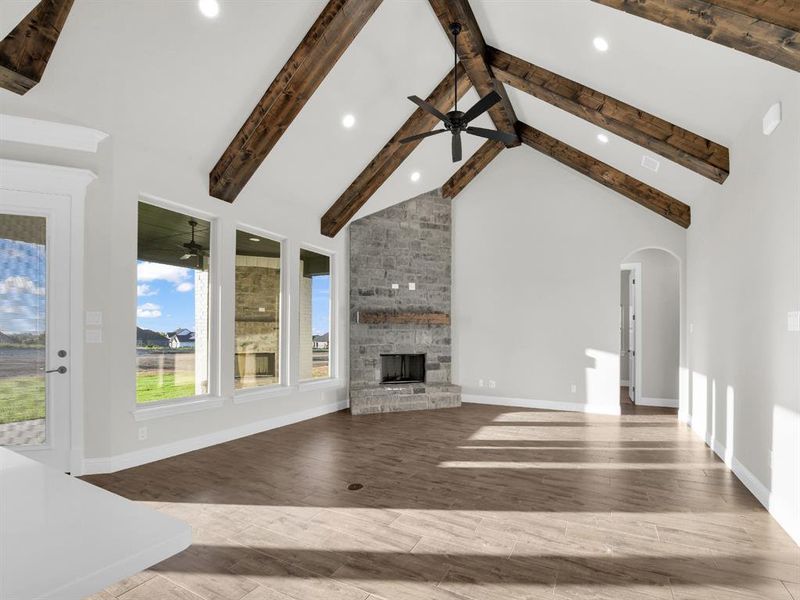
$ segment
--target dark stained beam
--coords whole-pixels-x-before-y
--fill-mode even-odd
[[[210,195],[232,203],[277,142],[380,4],[382,0],[330,0],[304,38],[276,77],[210,173]]]
[[[38,84],[41,80],[72,6],[74,0],[42,0],[0,43],[0,86],[15,93],[23,95]]]
[[[500,142],[491,140],[487,140],[456,172],[441,188],[443,197],[451,199],[455,198],[504,148],[504,145]]]
[[[661,155],[718,183],[723,183],[729,174],[729,150],[721,145],[600,92],[497,49],[488,47],[487,54],[495,76],[501,81]]]
[[[418,107],[401,127],[322,217],[321,224],[321,233],[332,238],[339,232],[417,146],[422,140],[401,144],[399,140],[412,135],[432,130],[441,121]],[[436,87],[426,101],[442,112],[448,111],[453,105],[453,71],[451,70]],[[457,96],[461,98],[472,87],[463,65],[459,64],[455,67]]]
[[[746,53],[796,71],[800,71],[800,29],[798,25],[798,14],[800,10],[797,0],[593,0],[593,1],[673,28]]]
[[[690,207],[682,202],[592,157],[587,154],[521,122],[517,123],[517,131],[523,143],[541,152],[570,167],[603,185],[621,194],[683,227],[688,228],[691,220]]]
[[[481,98],[495,90],[501,97],[501,101],[488,110],[489,115],[497,129],[514,135],[517,118],[503,85],[495,79],[486,56],[486,45],[482,34],[471,8],[468,0],[428,0],[452,44],[453,38],[449,28],[450,24],[456,22],[461,24],[462,30],[458,37],[458,53],[460,61],[464,66],[474,87]],[[518,141],[510,146],[519,146]]]

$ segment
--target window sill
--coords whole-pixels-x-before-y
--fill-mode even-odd
[[[301,392],[306,391],[322,390],[342,388],[345,387],[345,383],[341,379],[335,378],[325,378],[327,379],[315,380],[307,380],[298,383],[297,390]]]
[[[226,398],[214,396],[201,396],[199,397],[181,399],[158,405],[138,407],[131,411],[135,421],[142,421],[166,417],[175,415],[222,407]]]
[[[285,396],[290,394],[294,391],[292,387],[278,384],[271,386],[246,390],[238,391],[234,394],[233,400],[234,404],[240,404],[277,397]]]

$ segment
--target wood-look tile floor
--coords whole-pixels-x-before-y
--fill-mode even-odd
[[[646,409],[623,403],[625,415],[616,417],[474,405],[454,409],[355,417],[341,412],[118,473],[87,478],[91,482],[193,524],[194,543],[188,550],[93,597],[97,600],[336,600],[638,599],[690,600],[729,599],[800,600],[800,550],[720,460],[668,409]],[[347,490],[349,483],[363,483],[361,490]]]

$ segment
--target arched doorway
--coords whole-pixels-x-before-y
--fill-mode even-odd
[[[673,253],[659,248],[644,248],[629,254],[621,264],[620,275],[620,367],[621,399],[622,405],[653,406],[678,409],[681,335],[680,331],[681,281],[681,262]]]

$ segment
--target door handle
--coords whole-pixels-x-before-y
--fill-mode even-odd
[[[67,371],[67,367],[63,366],[61,366],[55,369],[47,370],[46,369],[45,373],[54,373],[65,374]]]

